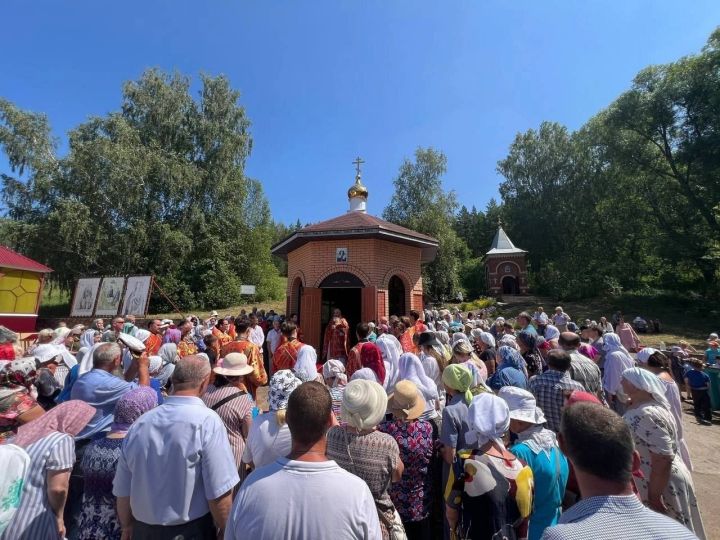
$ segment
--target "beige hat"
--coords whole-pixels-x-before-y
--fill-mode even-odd
[[[240,376],[248,374],[253,371],[253,367],[248,365],[246,356],[242,353],[233,352],[226,355],[222,360],[222,365],[214,368],[213,371],[218,374],[228,376]]]
[[[408,420],[415,420],[424,412],[426,403],[415,384],[409,380],[402,380],[397,382],[393,393],[388,396],[388,407],[396,418]]]
[[[388,397],[382,386],[376,382],[362,379],[357,379],[349,382],[345,387],[341,409],[342,419],[354,428],[363,430],[373,428],[384,418],[387,407]]]
[[[213,310],[210,314],[211,317],[218,317],[218,312],[215,310]]]

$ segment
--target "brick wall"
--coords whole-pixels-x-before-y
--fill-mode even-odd
[[[388,282],[393,275],[399,276],[405,284],[405,305],[413,309],[422,309],[421,248],[375,239],[363,239],[341,240],[330,239],[309,242],[288,254],[288,270],[287,309],[288,313],[297,311],[298,301],[298,284],[304,287],[317,288],[326,277],[336,272],[350,272],[359,278],[366,287],[377,286],[377,309],[378,317],[388,314]],[[348,263],[336,263],[336,252],[337,248],[348,248]]]
[[[527,294],[529,290],[526,261],[526,254],[517,254],[515,255],[494,255],[488,256],[486,263],[487,281],[487,286],[490,294],[497,296],[502,294],[502,279],[506,276],[511,276],[518,279],[520,294]]]

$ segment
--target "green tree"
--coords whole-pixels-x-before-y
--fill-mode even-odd
[[[446,171],[447,163],[446,156],[441,152],[432,148],[418,148],[415,153],[415,161],[405,160],[401,166],[398,175],[394,181],[394,193],[389,205],[384,209],[383,217],[387,220],[436,238],[439,242],[438,253],[435,261],[425,266],[423,270],[424,287],[427,294],[434,299],[442,301],[453,297],[459,289],[459,267],[460,257],[468,255],[468,250],[453,228],[457,204],[454,192],[444,192],[442,178]]]
[[[244,166],[252,147],[249,121],[239,101],[239,94],[224,77],[202,76],[199,99],[192,99],[188,77],[149,69],[139,80],[125,83],[120,111],[92,118],[70,131],[68,155],[56,158],[47,120],[41,115],[21,111],[8,102],[0,102],[0,140],[15,176],[3,175],[3,196],[11,222],[3,233],[20,250],[51,265],[55,271],[53,277],[67,289],[79,276],[153,273],[167,293],[183,307],[207,306],[224,307],[240,300],[240,284],[257,284],[259,297],[277,296],[282,288],[269,255],[273,232],[269,209],[260,182],[245,177]]]

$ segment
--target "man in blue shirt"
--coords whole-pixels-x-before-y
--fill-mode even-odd
[[[166,538],[222,538],[232,501],[232,490],[240,481],[225,427],[219,416],[200,399],[208,385],[211,371],[209,361],[197,355],[189,355],[178,361],[172,375],[173,391],[163,404],[144,414],[132,425],[124,441],[113,484],[113,493],[117,498],[117,510],[124,536],[136,540],[154,540]]]
[[[685,372],[684,377],[685,384],[690,388],[696,420],[703,425],[712,425],[712,420],[711,399],[709,394],[710,382],[710,378],[708,374],[703,371],[703,361],[692,358],[688,360],[689,366]]]
[[[145,354],[134,360],[127,372],[124,379],[113,374],[120,369],[122,356],[120,346],[116,343],[107,343],[97,347],[93,356],[93,369],[79,378],[72,387],[70,398],[84,401],[96,409],[96,414],[76,438],[76,440],[89,440],[108,430],[113,420],[116,403],[125,393],[141,385],[150,386],[149,367],[149,359]],[[137,374],[139,383],[131,382]]]
[[[560,516],[559,524],[545,530],[541,540],[624,540],[636,538],[652,538],[656,540],[697,540],[696,536],[681,524],[644,506],[633,490],[632,471],[639,469],[640,456],[634,449],[633,436],[623,418],[607,408],[595,403],[578,403],[566,408],[563,414],[559,439],[561,449],[573,465],[583,499]]]

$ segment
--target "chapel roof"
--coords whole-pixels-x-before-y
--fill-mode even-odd
[[[526,251],[516,247],[512,242],[501,226],[499,225],[491,245],[491,249],[485,254],[490,255],[503,255],[527,253]]]
[[[16,252],[8,247],[0,245],[0,267],[20,270],[24,270],[42,273],[54,272],[52,269],[42,264]]]

